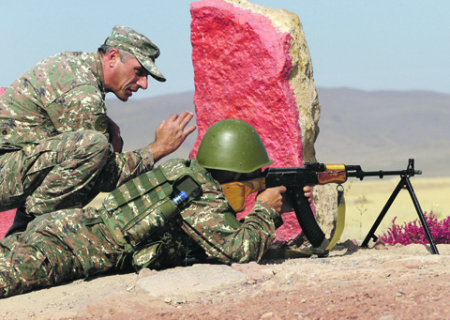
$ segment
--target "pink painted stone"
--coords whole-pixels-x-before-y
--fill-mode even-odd
[[[16,210],[17,209],[14,209],[3,212],[0,212],[0,239],[3,239],[7,231],[8,231],[12,224],[15,216]]]
[[[9,229],[13,222],[16,210],[17,209],[12,209],[14,210],[9,210],[4,212],[0,212],[0,239],[3,239],[5,234]],[[1,96],[6,89],[7,88],[0,88],[0,94]]]
[[[292,36],[288,33],[282,33],[273,26],[270,19],[263,15],[233,5],[221,0],[204,0],[191,3],[191,29],[192,55],[195,78],[195,92],[194,99],[198,130],[198,137],[189,156],[195,157],[201,140],[207,129],[217,121],[228,118],[236,118],[246,121],[255,127],[264,142],[270,157],[274,162],[273,167],[303,166],[303,150],[299,120],[299,113],[292,88],[289,83],[289,77],[293,68],[289,51]],[[277,230],[276,242],[285,242],[298,236],[301,232],[295,214],[292,212],[283,214],[284,225]],[[255,199],[248,199],[245,212],[238,214],[238,218],[244,217],[253,204]]]

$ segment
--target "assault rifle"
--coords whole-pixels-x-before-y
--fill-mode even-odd
[[[407,170],[393,171],[363,171],[360,165],[329,164],[319,163],[305,163],[305,167],[273,167],[265,169],[262,173],[261,176],[251,180],[239,182],[231,182],[222,185],[223,191],[227,199],[236,212],[240,212],[244,210],[247,197],[252,193],[261,191],[265,189],[282,185],[287,188],[287,194],[291,201],[298,221],[303,231],[313,247],[318,247],[324,244],[325,235],[317,223],[308,201],[304,195],[303,190],[304,186],[322,185],[330,183],[336,183],[341,184],[347,181],[348,177],[356,177],[362,180],[366,177],[375,176],[382,178],[385,176],[400,176],[401,180],[371,230],[362,244],[364,248],[372,237],[377,240],[374,234],[375,231],[400,190],[405,188],[409,191],[429,241],[434,253],[438,254],[438,252],[425,219],[408,177],[423,173],[414,169],[414,159],[409,159]]]

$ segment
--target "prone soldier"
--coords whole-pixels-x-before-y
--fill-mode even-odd
[[[226,119],[218,122],[209,128],[200,144],[197,157],[189,160],[172,159],[126,183],[108,195],[100,208],[67,209],[40,216],[30,222],[26,231],[13,234],[0,242],[0,296],[5,297],[41,288],[59,284],[63,282],[129,267],[137,270],[144,268],[160,269],[183,265],[186,261],[219,262],[228,264],[259,261],[274,239],[276,227],[274,221],[280,217],[280,212],[292,210],[283,199],[284,185],[267,189],[258,194],[251,212],[241,221],[236,220],[236,214],[222,192],[221,184],[239,180],[246,180],[261,173],[261,168],[272,164],[260,137],[254,128],[244,121],[233,119]],[[305,196],[311,199],[310,188],[304,188]]]

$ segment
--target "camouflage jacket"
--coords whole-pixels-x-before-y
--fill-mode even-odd
[[[274,220],[280,215],[265,202],[257,201],[252,210],[241,223],[237,221],[236,214],[225,197],[220,186],[205,169],[201,167],[195,159],[189,161],[178,159],[172,159],[159,166],[164,169],[165,175],[170,179],[175,179],[180,172],[185,172],[186,165],[191,171],[191,175],[197,177],[197,181],[201,181],[202,195],[198,198],[192,199],[186,208],[182,209],[180,213],[176,218],[164,223],[160,221],[160,209],[152,209],[151,199],[157,199],[157,195],[145,194],[138,199],[132,196],[127,187],[130,182],[121,187],[123,199],[130,198],[130,207],[109,211],[112,216],[124,212],[128,212],[140,218],[132,224],[128,223],[128,227],[124,234],[126,239],[135,238],[136,230],[141,229],[141,234],[149,234],[142,229],[150,229],[156,225],[160,226],[158,231],[152,234],[145,242],[141,242],[135,249],[139,256],[144,256],[138,247],[150,245],[149,255],[145,258],[155,262],[147,265],[152,268],[171,267],[182,264],[182,260],[187,257],[195,257],[202,252],[208,256],[224,263],[241,263],[253,261],[259,261],[276,236]],[[149,208],[147,217],[141,214],[139,207],[145,207]],[[133,189],[140,189],[142,185],[138,184]],[[115,230],[110,229],[113,235]],[[120,238],[115,236],[116,241]]]
[[[102,132],[109,138],[107,133],[108,123],[105,96],[104,78],[99,53],[69,52],[64,52],[45,59],[37,64],[18,79],[0,96],[0,152],[19,150],[27,145],[34,144],[38,141],[66,132],[82,129],[90,129]],[[137,171],[132,174],[135,175],[148,170],[153,166],[153,156],[149,147],[145,147],[135,151],[115,155],[116,166],[122,172]]]
[[[236,263],[243,263],[260,260],[275,238],[276,237],[274,219],[280,215],[274,209],[264,202],[260,201],[256,201],[250,213],[237,226],[229,222],[235,215],[235,213],[226,199],[218,184],[207,184],[203,185],[204,193],[200,199],[193,202],[187,209],[183,210],[181,214],[183,219],[182,228],[206,253],[209,257],[213,257],[227,264]]]

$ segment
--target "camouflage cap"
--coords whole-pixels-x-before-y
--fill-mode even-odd
[[[132,53],[136,58],[144,67],[148,71],[152,77],[161,82],[167,81],[155,64],[155,59],[159,56],[160,52],[159,48],[146,37],[132,29],[124,26],[119,26],[115,25],[111,34],[106,40],[104,44],[119,49]]]

